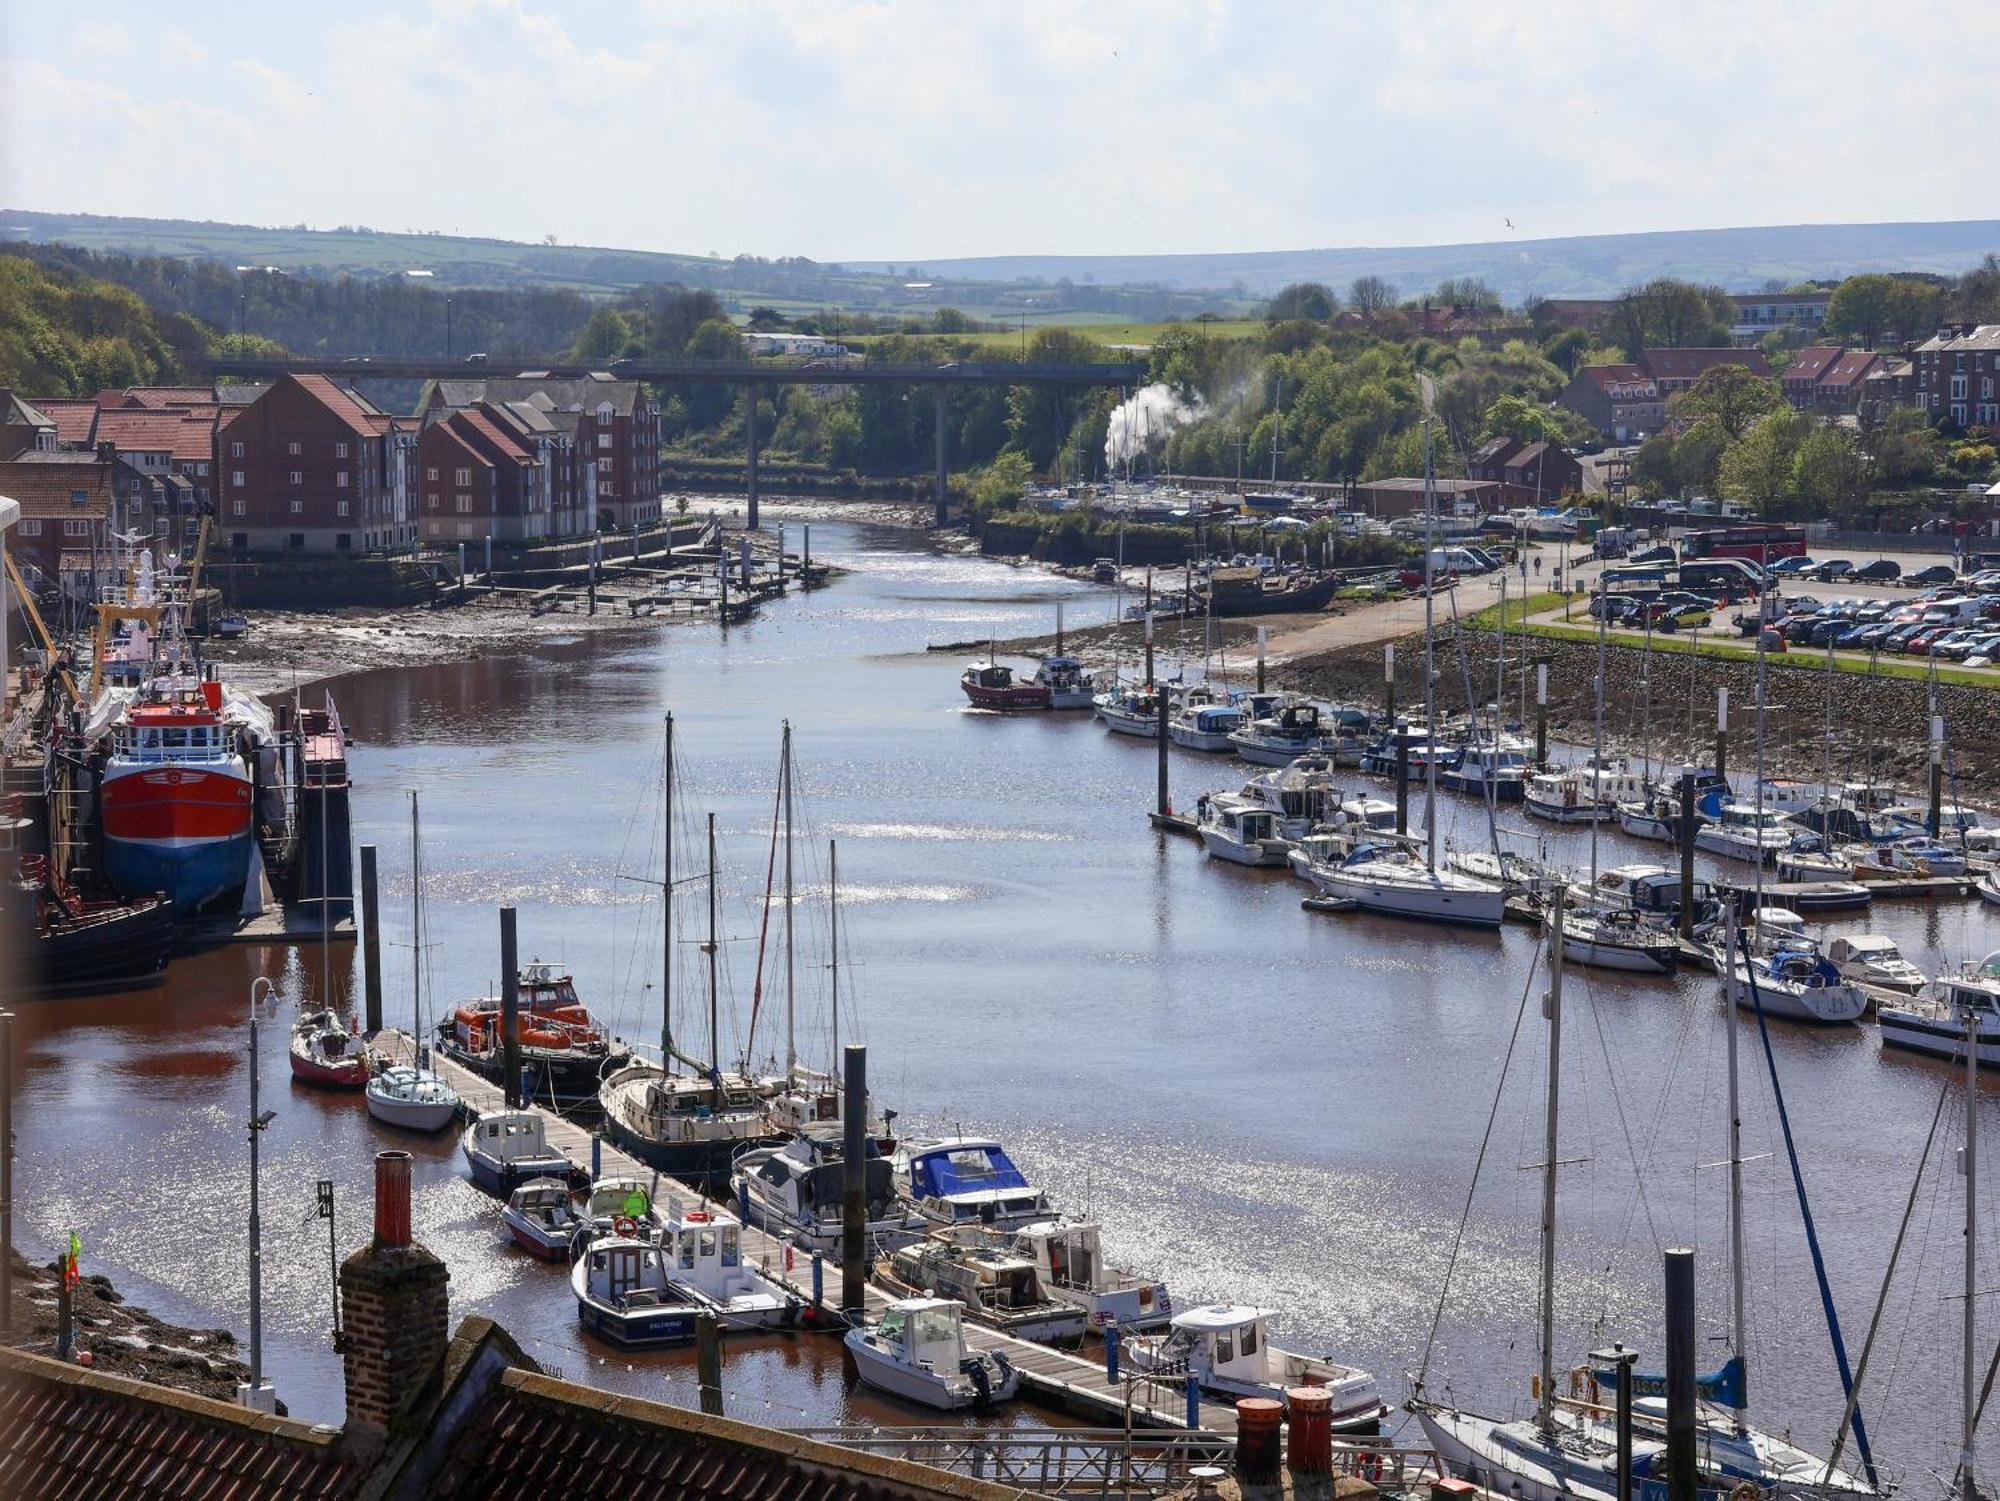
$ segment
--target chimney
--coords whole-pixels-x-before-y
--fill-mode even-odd
[[[410,1203],[412,1158],[407,1151],[381,1151],[375,1158],[375,1219],[373,1241],[344,1260],[339,1275],[344,1324],[337,1342],[342,1355],[347,1401],[347,1431],[387,1432],[411,1412],[434,1378],[449,1341],[448,1269],[438,1257],[412,1241]]]

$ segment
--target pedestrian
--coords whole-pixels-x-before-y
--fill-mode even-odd
[[[1537,576],[1541,575],[1542,567],[1542,560],[1539,555],[1535,555],[1533,562],[1534,570]]]

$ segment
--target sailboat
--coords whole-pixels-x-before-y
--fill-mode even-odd
[[[1376,842],[1359,846],[1339,865],[1315,864],[1308,868],[1315,884],[1327,898],[1350,901],[1363,910],[1429,921],[1498,928],[1504,916],[1505,892],[1500,885],[1438,864],[1436,817],[1437,757],[1425,756],[1427,842],[1424,856]],[[1432,432],[1436,388],[1429,376],[1419,374],[1424,403],[1425,516],[1426,520],[1425,659],[1426,725],[1436,724],[1433,595],[1431,572],[1437,555]]]
[[[603,1079],[597,1094],[608,1134],[619,1147],[663,1173],[700,1186],[725,1187],[732,1159],[742,1150],[776,1144],[784,1138],[770,1129],[754,1082],[739,1071],[724,1072],[720,1062],[718,1019],[718,895],[714,815],[707,818],[707,939],[703,946],[707,962],[710,1057],[703,1063],[679,1051],[673,1033],[673,957],[674,730],[672,714],[666,715],[663,760],[663,865],[662,1022],[659,1063],[638,1056]],[[676,1073],[675,1062],[685,1064],[692,1072]]]
[[[454,1122],[460,1110],[460,1098],[449,1082],[430,1069],[422,1006],[422,983],[426,952],[422,900],[423,879],[417,791],[410,791],[412,882],[412,1044],[419,1049],[414,1065],[392,1064],[377,1071],[367,1082],[365,1094],[368,1113],[379,1122],[403,1129],[425,1132],[439,1132]]]

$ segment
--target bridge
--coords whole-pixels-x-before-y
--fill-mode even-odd
[[[1033,385],[1075,389],[1133,386],[1145,381],[1146,365],[1135,363],[952,362],[938,365],[858,359],[616,360],[598,365],[509,355],[502,360],[477,355],[459,359],[367,355],[338,358],[265,358],[213,355],[204,362],[207,375],[269,380],[287,374],[321,374],[347,381],[370,379],[582,378],[597,373],[659,385],[689,384],[746,386],[753,391],[746,424],[748,523],[754,530],[759,524],[759,435],[756,418],[756,393],[767,385],[899,385],[931,388],[934,400],[934,502],[937,523],[945,523],[947,502],[946,399],[951,387]]]

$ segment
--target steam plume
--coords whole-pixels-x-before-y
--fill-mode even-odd
[[[1202,406],[1198,399],[1193,405],[1184,401],[1166,384],[1152,384],[1140,390],[1114,410],[1109,421],[1105,449],[1106,468],[1114,471],[1122,467],[1128,458],[1138,458],[1149,448],[1161,446],[1173,429],[1201,415]]]

